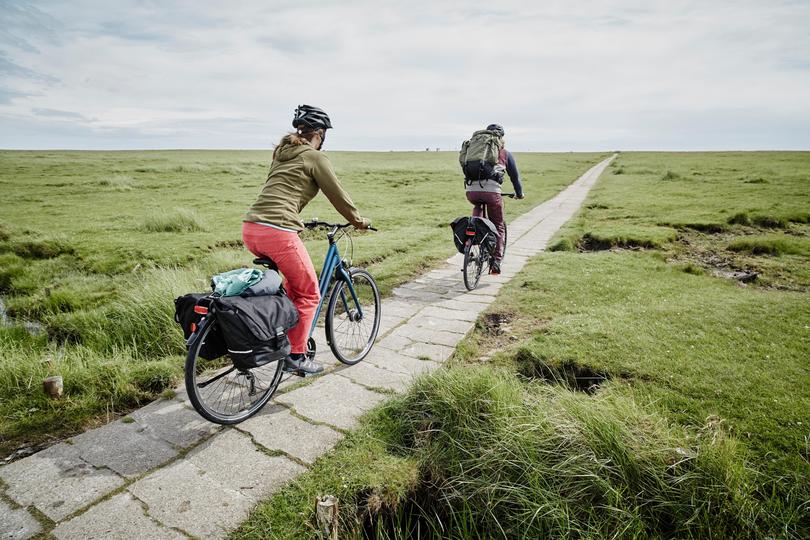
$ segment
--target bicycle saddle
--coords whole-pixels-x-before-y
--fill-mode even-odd
[[[272,259],[268,258],[256,258],[253,260],[253,264],[258,265],[264,266],[274,270],[278,270],[276,263]]]

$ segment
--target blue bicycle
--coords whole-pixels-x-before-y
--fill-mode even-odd
[[[321,298],[309,334],[307,356],[313,358],[316,353],[316,344],[313,338],[323,306],[327,305],[324,322],[327,343],[337,359],[344,364],[353,365],[364,359],[372,348],[379,330],[381,311],[381,301],[378,286],[366,269],[352,267],[348,261],[341,257],[337,244],[342,237],[348,237],[349,224],[334,224],[313,220],[305,224],[307,229],[327,228],[329,246],[319,280]],[[236,424],[256,414],[270,399],[282,381],[284,361],[280,359],[258,367],[241,369],[232,364],[227,356],[211,360],[203,358],[200,354],[206,339],[216,323],[215,313],[206,312],[197,329],[189,338],[185,374],[186,387],[190,402],[205,419],[220,424]],[[257,258],[252,262],[277,271],[275,263],[268,258]]]

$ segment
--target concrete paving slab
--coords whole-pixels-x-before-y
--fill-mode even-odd
[[[229,429],[196,448],[187,456],[187,460],[206,472],[206,476],[221,485],[239,492],[253,501],[258,501],[271,494],[299,474],[305,471],[304,467],[283,456],[270,456],[258,449],[249,436],[233,429]]]
[[[375,349],[377,345],[378,346],[394,350],[398,350],[405,347],[409,346],[412,342],[408,338],[399,333],[396,334],[392,333],[387,336],[381,339],[375,344]]]
[[[160,400],[134,412],[130,416],[137,424],[146,428],[146,433],[153,437],[161,439],[182,448],[187,448],[212,435],[221,429],[221,426],[209,422],[204,419],[195,411],[174,400]]]
[[[359,364],[341,369],[335,372],[335,374],[345,377],[356,383],[372,389],[383,389],[398,392],[404,391],[408,386],[412,379],[412,375],[380,368],[373,365],[362,362]]]
[[[184,535],[161,525],[146,515],[143,505],[127,492],[123,492],[93,507],[83,514],[59,525],[50,533],[59,540],[160,540],[184,539]]]
[[[414,325],[417,327],[433,330],[441,330],[445,332],[450,332],[462,334],[468,333],[473,327],[474,323],[467,321],[453,321],[419,314],[410,320],[409,325]]]
[[[398,326],[409,319],[405,317],[389,316],[383,316],[380,322],[378,333],[378,340],[387,333],[394,328]]]
[[[403,355],[421,359],[426,358],[426,359],[438,362],[443,362],[450,358],[454,351],[454,348],[442,345],[427,343],[415,343],[410,346],[405,348],[400,351]]]
[[[276,405],[239,425],[240,430],[248,432],[257,443],[270,450],[284,452],[306,463],[310,464],[333,447],[339,440],[343,438],[343,434],[326,426],[309,423],[291,414],[288,409]]]
[[[358,417],[378,403],[385,399],[385,395],[368,390],[354,383],[343,377],[331,376],[326,376],[309,385],[278,396],[277,401],[294,408],[297,413],[307,418],[345,429],[350,429],[355,427]]]
[[[423,306],[402,300],[394,299],[385,299],[383,302],[381,311],[383,316],[383,319],[388,316],[408,318],[420,310]]]
[[[469,308],[457,309],[450,309],[445,307],[429,306],[419,313],[427,316],[450,320],[460,320],[472,322],[475,321],[478,315],[486,306],[470,306]],[[445,300],[440,303],[445,305],[449,300]]]
[[[38,534],[42,531],[42,527],[36,519],[23,508],[13,508],[7,503],[0,499],[0,537],[4,540],[26,540]]]
[[[485,297],[461,294],[457,294],[433,305],[433,306],[451,309],[474,311],[479,313],[487,308],[492,302]]]
[[[147,505],[147,514],[155,518],[167,527],[174,527],[198,538],[224,538],[227,534],[247,517],[253,501],[235,490],[220,485],[203,470],[188,461],[182,460],[155,472],[129,486],[127,490]]]
[[[464,334],[454,333],[431,329],[409,323],[399,327],[392,335],[397,335],[406,337],[416,343],[422,343],[444,345],[450,347],[454,347],[464,338]]]
[[[432,361],[419,359],[403,355],[395,351],[379,347],[375,347],[363,362],[385,369],[402,373],[413,375],[417,375],[428,372],[432,372],[442,364]]]
[[[441,293],[421,290],[416,290],[403,287],[397,287],[392,292],[395,297],[404,298],[413,301],[424,303],[429,303],[437,300],[441,298]]]
[[[70,439],[73,447],[82,459],[98,467],[106,467],[126,477],[136,476],[167,462],[175,457],[178,452],[167,443],[151,435],[147,427],[136,422],[126,423],[120,420],[84,433]]]
[[[19,461],[0,467],[0,477],[8,486],[6,493],[12,500],[24,507],[33,505],[52,520],[59,521],[123,485],[124,479],[109,470],[96,468],[79,457],[78,453],[72,446],[61,443]]]

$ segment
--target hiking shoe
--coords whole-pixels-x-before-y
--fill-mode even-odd
[[[500,275],[501,271],[500,266],[500,262],[498,261],[492,261],[490,265],[490,269],[489,274],[492,275]]]
[[[323,371],[323,365],[307,358],[304,354],[292,354],[285,359],[284,371],[308,375],[316,374]]]

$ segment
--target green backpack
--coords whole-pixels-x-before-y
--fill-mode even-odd
[[[459,162],[465,175],[465,179],[468,185],[476,180],[480,181],[492,177],[495,165],[497,165],[500,151],[504,146],[504,140],[494,132],[486,130],[480,130],[473,133],[471,138],[463,143],[459,155]]]

